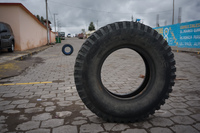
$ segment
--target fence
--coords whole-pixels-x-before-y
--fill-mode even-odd
[[[196,20],[198,21],[194,21],[183,23],[172,25],[171,25],[160,27],[153,28],[156,30],[162,35],[163,35],[164,39],[167,40],[168,44],[171,46],[176,46],[182,48],[200,48],[200,20]]]

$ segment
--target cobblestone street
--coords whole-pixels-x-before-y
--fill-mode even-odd
[[[114,132],[125,133],[200,133],[200,55],[190,53],[174,52],[175,56],[177,70],[176,75],[175,85],[172,92],[164,105],[156,113],[145,120],[133,123],[123,124],[125,123],[110,123],[102,120],[85,107],[77,93],[74,81],[74,67],[75,61],[78,51],[85,40],[74,38],[63,40],[61,44],[57,44],[31,57],[41,60],[40,61],[27,69],[21,74],[17,76],[0,80],[0,133],[19,133],[88,133],[110,133]],[[141,58],[134,52],[128,49],[124,49],[116,52],[107,58],[102,70],[102,81],[105,86],[118,93],[126,93],[140,85],[143,80],[143,78],[145,67]],[[62,46],[67,43],[71,44],[74,48],[73,54],[69,56],[64,55],[61,50]]]

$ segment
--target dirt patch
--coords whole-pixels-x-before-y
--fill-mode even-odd
[[[43,63],[43,59],[38,57],[27,57],[29,58],[25,58],[24,60],[17,61],[19,60],[14,60],[10,61],[0,64],[0,79],[3,79],[16,76],[20,74],[29,67],[32,66],[34,66],[40,63]]]

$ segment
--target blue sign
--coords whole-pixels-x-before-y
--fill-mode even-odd
[[[178,24],[166,26],[153,28],[156,30],[162,35],[163,35],[164,39],[167,40],[167,41],[170,46],[176,46],[184,48],[200,48],[200,20],[195,21],[189,22]]]

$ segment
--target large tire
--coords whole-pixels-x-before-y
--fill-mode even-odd
[[[14,42],[12,40],[11,48],[8,48],[8,52],[14,52],[14,47],[15,49]]]
[[[66,45],[63,45],[62,50],[63,54],[67,55],[71,55],[73,53],[73,49],[72,45],[68,44],[64,44]],[[71,48],[70,49],[70,51],[68,53],[66,50],[67,47]]]
[[[140,23],[134,22],[118,22],[107,25],[101,28],[97,31],[92,34],[84,43],[79,51],[76,59],[74,75],[76,87],[79,95],[82,100],[89,109],[98,116],[102,118],[107,121],[114,122],[132,122],[146,118],[160,108],[160,106],[164,104],[166,99],[168,98],[174,84],[174,80],[176,76],[175,73],[176,70],[174,56],[168,44],[158,32],[151,28],[147,26]],[[143,59],[145,64],[146,70],[146,74],[143,82],[141,86],[139,86],[137,90],[132,92],[128,94],[121,95],[110,92],[103,84],[101,80],[101,69],[104,62],[107,57],[113,52],[122,48],[128,48],[133,50],[137,52]]]

